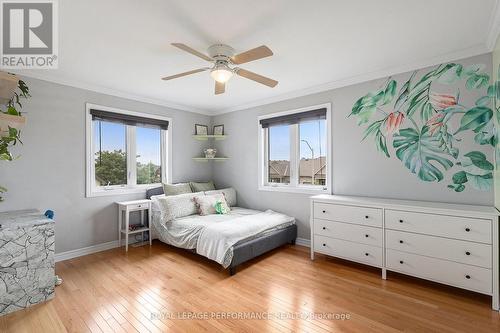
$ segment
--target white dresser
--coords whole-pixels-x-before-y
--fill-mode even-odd
[[[492,309],[499,310],[499,232],[498,211],[492,207],[357,197],[326,195],[319,195],[311,198],[311,260],[317,252],[381,268],[382,278],[386,279],[386,270],[393,271],[442,283],[492,296]]]

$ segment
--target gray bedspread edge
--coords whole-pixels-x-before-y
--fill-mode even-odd
[[[294,244],[297,237],[297,225],[294,224],[287,227],[265,235],[265,236],[260,237],[234,245],[233,252],[233,258],[229,267],[230,273],[233,276],[236,272],[236,266],[281,246],[288,243]]]

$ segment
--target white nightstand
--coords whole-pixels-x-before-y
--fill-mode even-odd
[[[125,201],[121,202],[117,202],[118,208],[118,228],[119,246],[121,247],[122,232],[125,236],[125,248],[128,252],[129,235],[139,233],[148,233],[150,246],[152,244],[151,233],[150,226],[151,228],[151,201],[147,199],[143,199],[141,200]],[[130,212],[134,211],[140,211],[141,219],[140,224],[144,226],[133,231],[129,230],[129,220]],[[148,217],[148,225],[145,225],[144,214],[145,211],[147,211]],[[123,218],[125,222],[123,227]]]

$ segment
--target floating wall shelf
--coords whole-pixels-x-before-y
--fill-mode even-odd
[[[228,136],[226,135],[193,135],[193,139],[194,138],[197,140],[203,141],[207,141],[207,140],[212,138],[216,140],[223,140]]]
[[[227,157],[216,157],[212,158],[200,157],[193,157],[193,160],[201,162],[205,162],[213,160],[216,161],[224,161],[230,159]]]

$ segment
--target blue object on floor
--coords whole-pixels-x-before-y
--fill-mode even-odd
[[[50,210],[47,210],[44,214],[47,218],[52,219],[54,218],[54,211]]]

